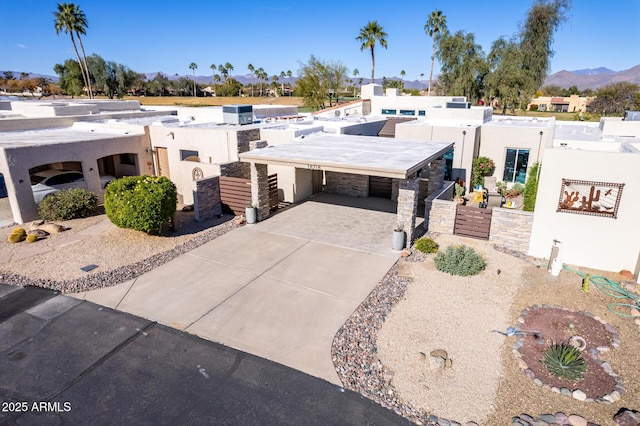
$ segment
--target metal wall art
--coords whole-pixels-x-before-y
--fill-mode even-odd
[[[625,184],[576,180],[566,179],[562,179],[562,184],[557,212],[561,212],[581,214],[613,218],[617,218],[618,209],[623,189]]]

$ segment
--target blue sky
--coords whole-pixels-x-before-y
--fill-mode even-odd
[[[430,65],[431,41],[425,34],[423,28],[430,12],[437,8],[447,16],[449,30],[471,32],[486,53],[498,37],[515,35],[533,0],[493,0],[351,1],[345,0],[293,1],[211,0],[207,1],[75,0],[86,14],[89,25],[84,41],[87,54],[97,53],[105,59],[121,63],[138,72],[162,71],[169,74],[192,75],[188,65],[194,61],[198,66],[196,75],[211,75],[210,65],[230,62],[234,67],[232,74],[246,74],[248,64],[263,68],[270,75],[290,70],[296,75],[300,61],[306,61],[311,54],[328,61],[341,61],[351,71],[356,67],[364,78],[370,75],[371,63],[369,51],[361,52],[359,43],[355,40],[360,28],[370,20],[377,20],[388,34],[388,50],[376,48],[376,77],[400,77],[400,70],[406,70],[406,80],[418,79],[422,72],[428,78]],[[604,66],[619,71],[640,64],[640,0],[574,0],[569,19],[555,35],[551,72]],[[0,0],[2,23],[0,27],[0,70],[24,71],[52,75],[54,65],[74,56],[69,35],[55,35],[53,24],[56,1],[32,0]]]

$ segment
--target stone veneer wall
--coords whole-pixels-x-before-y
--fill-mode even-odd
[[[445,162],[443,158],[440,158],[433,161],[429,164],[429,174],[428,189],[427,196],[434,193],[438,191],[442,188],[444,183],[445,169]]]
[[[392,178],[392,189],[391,200],[395,202],[397,202],[398,193],[399,191],[399,179],[394,178],[393,180]]]
[[[326,171],[325,174],[326,184],[324,187],[324,192],[356,197],[367,197],[369,194],[369,175],[363,175]]]
[[[399,191],[397,201],[397,223],[402,227],[405,232],[406,238],[405,247],[410,247],[412,243],[414,235],[417,212],[420,177],[415,179],[401,180],[399,182]]]
[[[241,178],[246,179],[250,179],[251,176],[249,163],[237,161],[220,165],[221,176]]]
[[[524,253],[528,253],[533,221],[533,213],[524,211],[499,208],[493,208],[489,240],[497,244],[505,247],[509,249]]]
[[[250,163],[250,171],[252,202],[253,206],[257,208],[257,217],[258,221],[268,218],[270,214],[268,175],[268,168],[267,164],[262,164]],[[267,146],[267,141],[250,141],[250,150],[262,148]]]
[[[237,145],[238,153],[242,153],[251,150],[250,143],[252,141],[256,141],[260,139],[260,128],[253,128],[255,129],[239,130],[237,132]]]
[[[194,204],[195,220],[200,221],[219,216],[222,214],[222,208],[221,206],[219,176],[214,176],[196,181],[196,189],[193,194]]]
[[[435,199],[426,203],[425,209],[428,213],[425,218],[424,225],[429,232],[435,232],[445,234],[453,234],[456,214],[457,202]]]

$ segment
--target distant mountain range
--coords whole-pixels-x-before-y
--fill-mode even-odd
[[[562,88],[568,88],[575,85],[579,90],[590,89],[597,89],[610,84],[618,82],[626,82],[640,85],[640,64],[627,70],[617,72],[606,68],[586,69],[575,71],[567,71],[565,70],[557,72],[548,76],[544,84],[558,86]]]
[[[579,90],[590,89],[596,89],[617,82],[627,82],[640,85],[640,64],[624,71],[615,71],[605,67],[569,71],[563,70],[548,76],[544,85],[554,85],[565,89],[575,85]],[[409,81],[405,80],[405,88],[424,90],[428,85],[428,80],[417,80]],[[257,78],[251,74],[231,76],[244,85],[259,83]],[[196,82],[205,85],[212,84],[212,75],[196,75]],[[59,79],[55,76],[29,73],[29,78],[38,78],[43,77],[57,83]],[[193,79],[192,75],[187,74],[179,75],[171,75],[163,73],[169,80],[177,80],[181,78]],[[364,84],[369,83],[369,77],[358,77],[348,76],[356,85],[361,78]],[[298,77],[279,79],[277,83],[294,83]],[[144,74],[149,81],[155,78],[158,72]],[[12,71],[16,79],[21,75],[21,71]],[[386,77],[390,80],[402,80],[398,77]],[[375,83],[382,84],[382,78],[376,78]],[[1,77],[5,71],[0,71]],[[270,75],[268,83],[272,81]]]

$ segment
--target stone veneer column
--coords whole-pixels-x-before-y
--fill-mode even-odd
[[[404,230],[406,234],[406,243],[405,247],[410,247],[413,237],[417,214],[419,187],[420,178],[412,178],[414,179],[400,180],[399,183],[397,213],[397,222]]]
[[[429,174],[428,191],[427,196],[441,189],[444,183],[445,167],[445,162],[442,157],[432,161],[429,165]]]
[[[268,166],[265,164],[250,163],[251,185],[252,202],[253,206],[257,208],[257,217],[258,221],[268,218],[270,214],[268,176]],[[250,150],[267,147],[266,141],[250,141]]]

